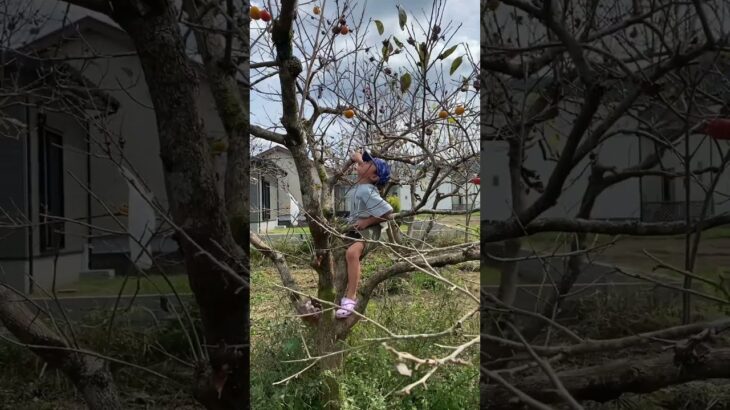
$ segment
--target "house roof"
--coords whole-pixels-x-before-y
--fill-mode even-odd
[[[100,90],[78,71],[67,63],[47,60],[35,57],[11,49],[0,49],[0,63],[3,70],[3,88],[11,87],[21,87],[27,91],[28,95],[48,99],[53,101],[64,100],[84,109],[110,113],[117,112],[120,102],[104,91]]]
[[[256,173],[269,175],[273,176],[282,177],[288,174],[273,161],[265,158],[261,158],[257,156],[251,157],[251,173]]]
[[[268,155],[269,154],[277,152],[285,153],[291,155],[288,149],[284,147],[276,145],[262,152],[257,155],[259,157],[263,157]]]
[[[264,158],[270,154],[278,152],[287,154],[287,155],[291,156],[290,151],[285,147],[276,145],[256,155],[255,157]],[[337,171],[335,168],[325,165],[325,169],[328,175],[334,175]]]
[[[49,32],[29,42],[18,48],[19,51],[28,52],[39,52],[60,44],[60,42],[77,40],[83,32],[94,31],[103,35],[116,38],[117,40],[131,42],[127,33],[115,24],[106,22],[92,16],[85,16],[71,23]]]
[[[128,42],[131,49],[136,52],[135,48],[127,32],[121,28],[115,23],[111,23],[89,15],[81,18],[71,23],[52,31],[37,38],[17,49],[24,52],[40,52],[54,46],[58,45],[63,41],[72,41],[79,38],[79,36],[85,32],[96,32],[106,37],[114,38],[123,42]],[[206,78],[207,74],[203,63],[198,55],[188,55],[188,59],[201,76],[201,78]],[[187,45],[188,49],[195,46],[195,41],[191,39]],[[239,84],[244,86],[244,82],[239,80]]]

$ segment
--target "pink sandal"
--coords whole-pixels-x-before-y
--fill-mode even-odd
[[[346,297],[343,297],[340,304],[341,306],[335,313],[336,318],[341,319],[349,317],[357,305],[357,301],[350,299]]]

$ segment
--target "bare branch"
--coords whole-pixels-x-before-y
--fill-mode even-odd
[[[531,222],[522,229],[514,227],[502,221],[482,221],[482,237],[485,242],[496,242],[507,238],[527,236],[542,232],[594,233],[616,235],[651,236],[665,236],[678,235],[686,232],[687,226],[684,221],[666,222],[610,221],[562,218],[541,218]],[[704,220],[701,225],[701,231],[724,225],[730,224],[730,214],[718,214]]]
[[[254,137],[259,138],[276,143],[284,145],[286,136],[281,134],[276,133],[255,125],[250,125],[250,132]]]

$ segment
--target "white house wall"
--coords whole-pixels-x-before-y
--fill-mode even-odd
[[[40,295],[44,295],[38,287],[49,291],[52,288],[54,276],[54,266],[55,264],[56,279],[55,284],[58,289],[78,281],[80,272],[87,269],[84,266],[85,259],[83,254],[76,253],[59,256],[56,262],[53,256],[48,256],[34,259],[33,276],[35,287],[33,294]]]
[[[155,129],[156,121],[139,60],[135,57],[119,57],[108,59],[101,58],[74,63],[90,81],[97,84],[121,103],[117,113],[105,122],[104,127],[110,132],[114,144],[118,143],[118,136],[122,134],[125,138],[124,156],[143,177],[144,182],[154,193],[157,199],[167,206],[167,197],[162,176],[162,166],[159,156],[159,145]],[[114,211],[128,202],[128,189],[126,181],[121,176],[116,165],[110,161],[102,158],[92,158],[92,188],[102,201]],[[66,43],[60,53],[75,56],[87,54],[84,50],[86,42],[101,54],[117,54],[131,51],[132,44],[128,41],[124,44],[95,33],[86,32],[83,41],[77,40]],[[101,227],[119,229],[115,220],[107,215],[105,207],[97,201],[92,204],[93,224]],[[104,156],[106,134],[93,126],[90,131],[92,136],[92,153]],[[120,217],[121,222],[126,224],[126,218]],[[120,91],[120,85],[126,89]]]
[[[27,275],[28,269],[28,262],[25,260],[0,260],[0,283],[3,283],[15,289],[23,292],[27,292],[29,279]]]
[[[277,203],[279,214],[279,219],[283,221],[290,221],[291,217],[291,205],[289,196],[289,192],[301,206],[302,200],[301,184],[298,171],[294,159],[287,149],[273,149],[265,153],[260,157],[270,160],[285,172],[286,176],[278,180],[279,185],[277,197],[279,198]],[[315,183],[319,183],[319,177],[315,172],[311,173]]]
[[[511,217],[512,213],[508,150],[507,143],[499,141],[482,141],[482,153],[481,164],[482,180],[481,185],[483,206],[482,219],[505,219]],[[592,217],[602,219],[615,219],[638,218],[640,214],[639,183],[635,178],[618,184],[602,193],[593,208]],[[543,217],[559,217],[574,216],[578,211],[588,183],[589,169],[589,161],[587,157],[572,170],[568,177],[556,205],[544,212]],[[596,152],[601,163],[621,169],[638,164],[638,142],[635,136],[616,135],[600,145]],[[544,159],[540,146],[536,144],[526,152],[525,167],[540,174],[542,184],[546,186],[555,166],[555,162]],[[546,138],[550,139],[554,133],[560,135],[560,141],[564,142],[573,124],[568,118],[560,117],[549,125],[545,125]],[[633,120],[623,119],[617,122],[613,129],[630,128]],[[527,204],[531,204],[541,195],[532,189],[526,198]],[[558,152],[563,145],[557,145]]]
[[[638,178],[633,178],[610,187],[599,196],[593,209],[592,217],[600,219],[632,219],[641,217],[641,192],[645,202],[662,202],[662,177],[652,176],[642,178],[641,184]],[[482,161],[482,199],[485,205],[482,214],[485,219],[504,219],[509,217],[511,212],[507,149],[506,142],[483,142]],[[653,147],[644,138],[640,158],[638,137],[631,135],[613,137],[602,144],[597,152],[602,164],[623,169],[637,165],[641,157],[645,158]],[[585,160],[569,175],[557,205],[543,214],[549,217],[561,217],[575,215],[588,182],[587,160]],[[690,163],[691,170],[696,170],[711,166],[719,166],[721,161],[720,154],[708,139],[698,136],[690,140],[690,151],[695,153]],[[727,199],[730,194],[730,172],[724,171],[714,196],[715,213],[730,212],[730,203]],[[526,166],[538,172],[546,184],[555,163],[543,161],[540,149],[532,149],[527,152]],[[678,146],[680,152],[670,152],[664,155],[662,161],[665,168],[679,172],[684,170],[681,156],[685,152],[683,143]],[[677,178],[672,180],[674,195],[669,201],[684,202],[684,178]],[[703,201],[705,194],[703,187],[692,178],[690,185],[691,201]],[[709,187],[711,180],[710,174],[697,177],[705,187]],[[528,197],[528,203],[532,203],[539,195],[533,191]],[[617,126],[621,127],[629,125],[625,123]],[[494,186],[495,177],[499,184]]]
[[[511,195],[508,166],[508,144],[503,141],[481,141],[482,148],[481,153],[480,175],[481,179],[481,210],[480,219],[503,220],[507,219],[512,216]]]
[[[413,206],[413,202],[411,197],[410,186],[399,186],[397,192],[401,207],[401,211],[406,211],[411,210]]]
[[[295,163],[291,155],[287,152],[277,150],[273,150],[261,157],[272,161],[287,174],[286,177],[279,179],[279,186],[277,192],[278,201],[277,206],[280,213],[280,218],[287,221],[291,219],[291,211],[289,193],[293,196],[296,201],[300,204],[302,203],[301,185]]]
[[[436,193],[432,192],[427,199],[426,204],[422,209],[448,210],[452,210],[452,198],[448,197],[440,200],[436,205],[435,202]],[[417,205],[423,200],[424,192],[428,187],[428,183],[426,180],[416,184],[415,191],[420,199],[413,198],[413,202]],[[446,180],[437,187],[436,192],[447,195],[452,193],[454,189],[454,185]]]
[[[116,139],[119,134],[126,139],[124,153],[125,157],[142,177],[145,183],[166,210],[168,205],[158,137],[156,119],[148,89],[139,59],[133,56],[129,57],[102,58],[77,62],[77,67],[88,78],[120,102],[120,108],[117,113],[109,119],[105,126]],[[92,184],[94,192],[114,210],[128,202],[128,189],[126,181],[120,176],[117,167],[108,160],[94,158],[92,162]],[[117,54],[135,50],[129,40],[113,38],[94,32],[84,33],[84,41],[78,40],[65,43],[61,53],[76,56],[88,53],[85,49],[90,46],[100,54]],[[226,135],[215,109],[215,105],[210,91],[205,82],[201,81],[200,93],[197,100],[206,131],[211,138],[220,138]],[[101,130],[92,128],[93,143],[92,152],[99,154],[103,153],[105,137]],[[118,229],[116,222],[111,217],[97,217],[93,223],[102,227]],[[102,205],[94,200],[93,207],[93,215],[105,215],[106,211]],[[225,163],[220,160],[215,164],[218,173],[225,169]],[[127,218],[119,218],[125,223]]]
[[[689,150],[692,157],[690,160],[690,169],[693,171],[711,166],[719,166],[721,162],[720,153],[717,152],[714,143],[707,137],[699,135],[690,137],[689,144]],[[676,172],[684,172],[684,162],[683,158],[685,154],[684,140],[675,149],[666,152],[662,159],[662,163],[666,169]],[[691,200],[695,201],[704,199],[705,195],[702,185],[709,187],[712,177],[708,174],[697,176],[697,179],[690,179],[690,190]],[[684,182],[684,178],[677,178],[673,180],[673,188],[676,195],[674,201],[684,201],[685,195]],[[660,191],[658,196],[652,191],[653,197],[647,197],[648,200],[661,200]],[[652,179],[661,181],[659,177],[645,178]]]
[[[269,183],[269,194],[272,207],[270,211],[270,218],[266,221],[261,221],[260,219],[262,202],[261,193],[262,188],[259,179],[262,177],[258,175],[254,175],[250,184],[251,212],[251,222],[261,223],[262,222],[277,222],[279,217],[279,210],[273,208],[279,201],[279,190],[277,187],[278,183],[276,178],[266,176],[262,178]]]
[[[85,128],[75,117],[52,111],[52,107],[46,107],[46,129],[61,135],[63,144],[63,169],[64,217],[70,220],[86,221],[87,213],[87,192],[85,186],[87,178]],[[9,259],[0,262],[7,269],[6,278],[8,283],[20,290],[28,291],[28,275],[32,274],[35,280],[44,280],[46,284],[50,283],[43,278],[48,275],[52,275],[54,268],[43,261],[49,258],[53,260],[55,251],[42,253],[40,248],[40,230],[37,226],[33,228],[33,247],[32,254],[34,259],[32,271],[27,260],[27,237],[23,234],[21,242],[14,244],[15,254],[0,254]],[[30,217],[34,225],[40,221],[39,202],[39,164],[38,111],[34,107],[29,109],[30,153],[31,160],[30,175],[32,183],[30,215],[26,212],[27,200],[27,190],[26,147],[22,144],[20,167],[10,170],[10,175],[23,183],[23,199],[17,203],[26,217]],[[87,228],[78,223],[66,222],[61,225],[65,235],[65,247],[59,250],[56,278],[59,285],[71,283],[78,279],[80,271],[85,269],[83,265],[83,253],[88,235]],[[22,136],[23,140],[28,140],[27,134]],[[7,251],[13,248],[3,246]],[[17,252],[18,247],[22,248],[22,252]],[[25,112],[21,117],[25,122]]]

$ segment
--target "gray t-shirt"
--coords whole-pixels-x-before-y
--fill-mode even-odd
[[[368,218],[372,216],[380,217],[393,210],[392,206],[381,197],[376,187],[371,184],[356,184],[348,194],[348,201],[350,205],[350,213],[348,219],[348,224],[353,224],[358,220]]]

